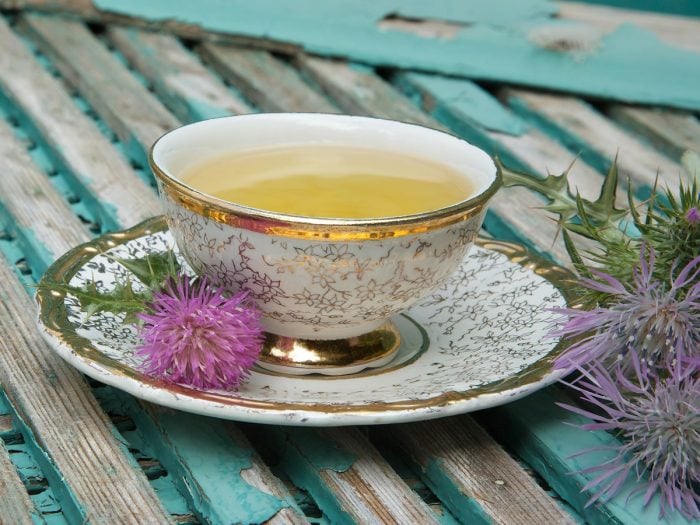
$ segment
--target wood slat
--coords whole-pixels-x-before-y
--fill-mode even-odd
[[[582,491],[583,486],[598,476],[598,472],[582,473],[584,469],[601,464],[613,458],[620,444],[612,434],[604,431],[582,431],[578,426],[591,421],[558,407],[555,403],[576,404],[558,388],[549,388],[529,395],[525,398],[477,414],[479,421],[515,454],[541,475],[557,494],[565,500],[591,525],[616,525],[659,524],[659,499],[657,494],[645,508],[641,494],[628,499],[629,491],[639,486],[634,476],[630,476],[618,495],[603,503],[587,506],[586,503],[596,488]],[[689,524],[679,512],[666,514],[663,523],[669,525]],[[582,450],[596,449],[593,453],[579,455]]]
[[[13,420],[12,416],[8,414],[0,414],[0,440],[5,439],[5,435],[6,436],[10,434],[16,429],[14,429]]]
[[[300,429],[282,432],[282,463],[293,482],[310,493],[332,523],[347,524],[438,524],[438,519],[430,509],[401,479],[357,427],[343,427],[320,430],[314,429]]]
[[[394,427],[384,433],[388,441],[395,441],[418,467],[422,478],[442,499],[455,516],[465,523],[491,523],[509,525],[528,525],[534,523],[574,523],[570,516],[558,506],[510,456],[470,416],[459,416],[431,422],[416,423]]]
[[[675,187],[682,172],[681,166],[631,135],[581,100],[567,96],[545,94],[522,90],[506,89],[502,94],[514,108],[532,118],[537,119],[563,142],[568,143],[571,148],[581,148],[583,157],[605,169],[617,155],[619,168],[624,178],[629,175],[633,182],[640,186],[653,187],[658,175],[660,183]]]
[[[38,444],[47,453],[56,469],[58,478],[67,484],[76,501],[75,517],[81,521],[87,518],[95,522],[142,523],[169,523],[169,518],[142,472],[130,463],[115,436],[115,431],[80,374],[52,352],[36,330],[34,316],[35,307],[5,260],[0,258],[0,333],[5,334],[0,340],[0,380],[6,393],[31,429]],[[4,164],[2,181],[28,175],[28,169],[15,170],[12,165]],[[3,133],[0,143],[4,146],[12,141]],[[42,232],[37,232],[37,238],[43,238]]]
[[[76,244],[87,240],[87,235],[82,225],[54,189],[42,175],[35,170],[30,181],[34,180],[40,191],[34,190],[30,183],[2,195],[9,195],[7,210],[17,223],[27,224],[27,228],[18,236],[23,240],[26,248],[40,252],[35,258],[33,266],[41,271],[55,258]],[[198,436],[196,428],[192,426],[183,434],[179,421],[171,419],[168,423],[158,422],[159,434],[154,434],[153,439],[161,443],[167,442],[175,446],[192,436]],[[184,473],[200,476],[220,460],[213,457],[203,463],[200,458],[195,458],[192,464],[187,463],[183,456],[179,456],[168,467],[178,467]],[[46,214],[52,216],[52,221],[41,221],[32,223],[30,228],[24,217],[37,212],[30,206],[32,191],[45,195],[49,202],[44,208]],[[221,516],[226,516],[223,511],[236,497],[236,484],[230,483],[222,488],[222,497],[210,501],[211,508]],[[256,470],[265,466],[260,462],[256,462],[247,476],[256,480],[259,486],[265,482],[274,479],[267,469],[262,473]],[[150,188],[145,188],[151,199],[140,212],[150,216],[159,212],[155,195]],[[199,492],[199,484],[192,483],[191,503],[196,507],[203,502],[206,495]],[[120,226],[126,226],[118,221],[120,207],[127,206],[128,202],[116,200],[114,209],[110,210],[113,214],[112,220]],[[134,112],[147,111],[148,102],[132,100]],[[246,454],[248,449],[243,449],[232,442],[227,445],[231,454]],[[102,100],[97,111],[104,117],[109,110],[110,100]],[[32,169],[32,162],[25,154],[17,164],[27,169]],[[285,491],[278,482],[267,490],[272,493],[281,493]],[[135,418],[143,417],[143,411],[137,406],[130,415]],[[16,144],[13,150],[17,156],[19,151],[23,152],[23,145]],[[198,446],[207,447],[207,440],[199,437]],[[286,522],[285,514],[289,512],[282,512],[277,520],[282,523]],[[9,147],[9,141],[0,140],[0,147],[5,146]],[[243,478],[239,475],[237,483],[245,485]],[[224,517],[212,523],[227,523]],[[220,428],[224,428],[225,423],[215,422]],[[143,113],[143,120],[147,120],[149,113]],[[78,81],[74,79],[77,88],[82,89]],[[71,68],[77,66],[69,63],[65,66]],[[0,184],[7,182],[4,178],[0,178]],[[110,96],[98,93],[94,96]],[[60,224],[60,228],[54,226]]]
[[[100,221],[113,228],[119,224],[129,226],[147,218],[156,205],[155,196],[143,181],[136,176],[126,159],[116,151],[110,142],[87,116],[75,105],[63,86],[38,63],[32,54],[12,31],[4,20],[0,17],[0,46],[4,51],[0,56],[0,87],[16,107],[21,109],[27,120],[35,129],[56,160],[82,189],[79,195],[88,201],[91,208],[97,210]],[[116,210],[116,222],[111,213]]]
[[[84,242],[88,237],[82,226],[57,194],[55,189],[46,180],[41,184],[40,174],[33,174],[41,191],[54,206],[51,210],[53,222],[35,222],[28,240],[36,251],[41,251],[42,239],[51,238],[53,242],[48,249],[44,249],[42,258],[38,258],[45,266],[57,256],[53,252],[63,253],[76,241]],[[198,477],[207,475],[210,470],[220,465],[220,458],[211,456],[203,460],[201,455],[188,456],[184,454],[177,454],[166,466],[169,470],[180,473],[191,481],[191,485],[184,485],[190,492],[191,503],[202,512],[202,503],[207,502],[207,512],[211,512],[220,518],[211,522],[215,524],[227,523],[225,509],[230,508],[230,501],[235,500],[239,484],[247,485],[242,477],[233,475],[220,490],[221,497],[207,500],[205,494],[198,492],[201,488],[200,484],[195,482]],[[55,400],[36,388],[27,393],[27,398],[42,400],[34,410],[47,411],[45,417],[55,425],[57,421],[64,425],[61,410],[71,411],[74,394],[71,389],[76,389],[80,386],[85,389],[85,396],[90,395],[89,390],[81,376],[71,367],[58,358],[45,344],[36,351],[43,351],[47,360],[57,361],[55,367],[60,370],[41,375],[45,381],[51,381],[52,374],[71,374],[66,377],[59,375],[60,382],[69,390],[62,394],[64,403],[58,411],[54,420],[51,412]],[[168,447],[181,447],[193,451],[200,447],[205,448],[211,445],[208,439],[201,432],[201,425],[182,425],[183,419],[189,416],[180,416],[152,423],[159,431],[152,434],[153,439],[151,445],[167,453]],[[63,446],[75,448],[75,454],[94,454],[83,448],[92,446],[94,442],[86,439],[85,435],[76,433],[72,439],[61,441],[61,429],[51,428],[47,421],[41,426],[37,426],[37,434],[41,439],[47,434],[52,434],[52,440],[46,447],[50,454],[55,448]],[[32,364],[3,361],[2,350],[22,354],[12,347],[18,343],[10,338],[5,349],[0,345],[0,381],[7,387],[8,383],[15,375],[15,369],[20,368],[27,371],[27,377],[23,381],[31,381]],[[8,214],[21,214],[31,209],[32,194],[15,193],[2,194],[13,196],[4,203]],[[7,307],[16,308],[30,318],[28,327],[34,327],[33,315],[34,307],[26,304],[28,299],[21,303],[16,300],[16,296],[7,296],[0,287],[3,297],[8,297]],[[249,454],[248,449],[230,442],[222,448],[232,455]],[[264,472],[252,472],[247,475],[252,479],[257,479],[258,486],[272,478],[266,467]],[[144,426],[149,419],[135,403],[130,415]],[[0,133],[0,146],[6,146],[12,143],[12,136],[4,123],[0,121],[0,132],[5,129],[7,134]],[[107,494],[110,490],[122,490],[108,485],[103,479],[100,496],[105,500],[104,505],[109,506]],[[93,432],[88,415],[84,415],[80,405],[75,407],[76,416],[86,420],[86,432]],[[31,160],[27,157],[19,165],[26,171],[33,167]],[[32,333],[27,333],[26,338],[32,337],[31,342],[43,341],[35,329]],[[284,490],[279,483],[268,489],[271,494],[276,494]],[[5,171],[5,176],[0,178],[0,185],[16,178],[11,176]],[[75,484],[73,476],[65,475],[66,481],[73,488]],[[0,324],[0,333],[10,332],[9,325]],[[278,521],[272,523],[289,523],[283,512]],[[261,462],[256,462],[251,466],[252,470],[265,467]],[[216,421],[211,424],[223,429],[226,423]],[[86,472],[84,484],[95,480]],[[54,222],[63,227],[57,230],[51,229]],[[157,523],[157,520],[150,521],[146,519],[139,523]],[[98,406],[96,410],[101,417],[105,417]],[[14,139],[16,148],[24,147]],[[121,502],[117,501],[115,512],[119,511],[119,506]],[[143,516],[147,516],[148,507],[145,507]],[[10,379],[3,377],[3,370]],[[27,389],[26,385],[22,384],[21,389]],[[29,189],[36,187],[29,183]],[[13,276],[11,280],[18,286]],[[132,523],[125,520],[119,523]],[[91,413],[90,417],[99,417]],[[11,388],[8,395],[13,395]],[[169,443],[164,448],[162,443]],[[108,472],[107,466],[102,469]],[[78,403],[83,400],[76,398]],[[242,508],[244,515],[246,510]]]
[[[24,146],[15,136],[13,131],[4,121],[0,120],[0,164],[2,168],[0,179],[0,204],[14,220],[4,221],[7,230],[17,232],[22,248],[27,254],[31,264],[39,273],[43,272],[51,261],[59,257],[65,250],[65,246],[73,246],[87,240],[86,228],[72,212],[68,205],[52,186],[46,177],[34,164]],[[27,242],[27,234],[31,239],[34,243]]]
[[[77,88],[84,97],[118,135],[134,159],[143,165],[147,166],[147,151],[156,139],[165,132],[179,126],[179,122],[107,49],[83,24],[75,20],[32,14],[22,16],[22,21],[45,54],[50,57],[66,80]]]
[[[32,525],[36,522],[32,518],[38,518],[38,514],[9,456],[9,454],[2,440],[0,440],[0,525]]]
[[[202,39],[228,43],[233,45],[252,46],[287,54],[292,54],[300,51],[300,46],[291,43],[262,38],[250,37],[238,34],[214,33],[207,31],[199,25],[175,19],[164,19],[156,21],[100,10],[92,0],[0,0],[0,9],[18,12],[35,11],[63,15],[73,15],[86,21],[107,25],[111,24],[126,25],[141,29],[165,31],[184,38],[200,40]]]
[[[421,101],[422,108],[450,127],[465,131],[465,126],[482,136],[480,142],[520,168],[537,174],[561,173],[570,166],[575,157],[565,148],[522,120],[490,94],[468,80],[433,76],[406,72],[395,76],[396,83]],[[598,195],[602,178],[600,173],[580,159],[576,160],[569,173],[570,184],[586,198],[593,199]]]
[[[338,113],[337,108],[306,84],[292,67],[264,51],[206,43],[197,48],[201,54],[227,81],[238,89],[249,99],[263,110],[271,112],[290,111],[309,112]]]
[[[625,24],[631,24],[648,30],[655,34],[660,40],[677,47],[691,51],[700,52],[700,22],[697,18],[671,15],[661,13],[594,5],[590,3],[567,2],[557,1],[559,18],[588,23],[606,32],[610,32]]]
[[[347,111],[367,115],[398,119],[440,129],[445,129],[443,125],[421,111],[387,83],[375,75],[363,71],[352,69],[345,64],[309,57],[299,57],[299,64],[316,82],[334,98],[340,107]],[[559,261],[569,261],[561,240],[552,245],[557,236],[557,224],[536,211],[544,205],[544,201],[532,193],[522,188],[502,188],[491,202],[489,207],[501,220],[508,224],[510,230],[518,233],[543,252],[551,252]],[[342,77],[342,83],[335,80]]]
[[[700,120],[691,114],[660,108],[649,108],[621,105],[613,105],[607,109],[612,118],[626,126],[633,131],[644,136],[660,149],[675,159],[680,157],[686,150],[700,151]]]
[[[291,497],[288,490],[278,478],[273,475],[269,468],[257,453],[252,453],[251,458],[251,468],[241,471],[240,475],[245,482],[261,491],[280,499],[290,501]],[[296,505],[291,506],[279,510],[272,519],[267,522],[271,525],[301,525],[309,522]],[[227,424],[226,429],[231,440],[242,449],[254,450],[252,445],[238,428],[232,424]]]
[[[135,420],[155,448],[162,463],[172,475],[175,483],[183,494],[187,495],[203,521],[216,524],[243,523],[264,523],[272,525],[302,525],[308,522],[281,481],[275,477],[253,448],[251,444],[233,423],[197,415],[182,413],[148,403],[141,403],[145,410],[138,410]]]
[[[0,333],[6,334],[0,341],[0,382],[55,465],[61,477],[66,479],[80,506],[79,512],[94,519],[119,520],[124,523],[138,523],[147,520],[157,523],[166,523],[168,518],[145,477],[129,463],[114,435],[114,430],[80,375],[50,350],[36,330],[34,316],[35,307],[18,282],[4,259],[0,259]],[[42,173],[38,170],[20,142],[5,122],[0,121],[0,155],[3,175],[0,179],[0,195],[4,212],[12,216],[18,237],[25,240],[24,247],[34,255],[33,266],[41,271],[54,259],[64,252],[66,243],[73,245],[89,239],[86,230]],[[119,491],[118,497],[110,494]]]
[[[153,86],[156,93],[181,121],[185,122],[234,114],[242,114],[251,112],[251,108],[233,93],[219,78],[214,75],[188,50],[172,35],[143,31],[133,28],[111,26],[107,32],[110,39],[129,61]]]
[[[350,113],[392,119],[421,125],[437,129],[446,130],[443,126],[434,119],[419,110],[408,100],[401,96],[387,84],[375,75],[359,69],[354,69],[346,63],[311,57],[307,55],[300,55],[297,59],[297,65],[304,71],[345,111]]]

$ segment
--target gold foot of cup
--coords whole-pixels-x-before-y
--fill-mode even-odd
[[[268,333],[258,364],[262,368],[275,372],[293,375],[319,374],[336,376],[356,373],[364,369],[380,367],[388,363],[395,357],[400,345],[400,335],[393,323],[389,321],[376,330],[360,336],[345,339],[329,340],[305,340],[286,337]]]

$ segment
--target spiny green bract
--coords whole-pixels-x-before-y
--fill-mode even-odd
[[[696,219],[700,211],[700,196],[697,180],[685,184],[681,181],[677,190],[666,189],[661,192],[655,187],[650,198],[644,203],[635,203],[631,183],[627,182],[627,206],[621,209],[616,206],[618,175],[616,159],[612,164],[603,182],[599,196],[594,202],[571,192],[568,177],[571,166],[560,175],[549,175],[545,179],[506,168],[497,160],[503,176],[504,186],[524,186],[544,196],[549,202],[542,208],[557,215],[567,250],[577,271],[583,276],[591,277],[589,266],[595,267],[625,283],[631,282],[634,268],[638,263],[641,246],[645,244],[653,248],[657,256],[653,275],[660,283],[668,283],[670,276],[700,254],[700,220]],[[607,303],[607,294],[582,287],[579,291],[584,304],[591,306]],[[575,246],[571,233],[593,240],[598,246],[598,250],[581,253]]]
[[[135,291],[132,284],[133,280],[131,275],[116,283],[111,291],[99,290],[95,281],[90,281],[80,287],[73,286],[64,282],[42,282],[37,287],[72,295],[80,301],[81,307],[88,317],[101,312],[124,313],[126,316],[123,322],[127,324],[136,323],[138,319],[136,315],[144,310],[151,299],[154,292],[160,289],[167,280],[178,275],[180,267],[175,255],[171,250],[166,252],[150,254],[141,258],[123,259],[104,254],[108,258],[120,264],[130,271],[132,275],[147,287],[141,291]]]

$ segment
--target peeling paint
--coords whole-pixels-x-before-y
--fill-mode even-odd
[[[543,29],[548,23],[559,30],[563,25],[551,16],[556,10],[556,2],[540,0],[497,2],[486,0],[471,2],[448,1],[424,3],[413,1],[398,9],[392,0],[366,0],[354,2],[352,8],[342,3],[299,0],[291,4],[281,4],[273,0],[219,2],[214,0],[174,4],[166,0],[95,0],[96,7],[109,11],[156,20],[172,19],[201,26],[207,30],[275,40],[300,45],[312,53],[346,57],[359,62],[435,72],[480,79],[540,87],[613,99],[700,110],[700,54],[680,49],[662,42],[653,33],[631,25],[624,25],[596,42],[597,52],[583,56],[576,50],[555,51],[544,49],[529,39],[529,32],[536,27]],[[449,39],[426,38],[402,31],[381,31],[376,25],[379,20],[397,11],[401,16],[473,23]]]
[[[296,447],[299,451],[311,464],[316,470],[332,470],[339,473],[344,472],[351,468],[354,463],[357,459],[357,455],[345,450],[339,445],[333,441],[322,436],[322,431],[315,429],[295,428],[286,431],[288,441],[290,441],[290,446]]]

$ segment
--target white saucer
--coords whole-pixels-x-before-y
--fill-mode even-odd
[[[403,422],[435,418],[482,409],[514,400],[554,382],[562,375],[550,365],[563,348],[557,339],[546,336],[556,315],[549,309],[566,305],[564,281],[572,277],[567,271],[533,255],[517,244],[480,240],[451,280],[407,312],[393,319],[401,334],[402,343],[395,359],[384,366],[348,376],[287,376],[257,368],[238,391],[199,390],[188,386],[170,384],[150,378],[139,371],[140,359],[132,354],[136,344],[136,328],[121,323],[122,316],[103,312],[88,318],[75,297],[44,289],[36,295],[40,306],[39,325],[46,340],[66,360],[87,375],[149,401],[177,409],[226,419],[275,424],[327,426]],[[154,218],[124,232],[106,235],[70,251],[50,267],[44,280],[80,285],[93,278],[106,289],[114,286],[116,276],[124,276],[127,270],[102,253],[120,258],[139,257],[173,247],[174,243],[163,218]]]

